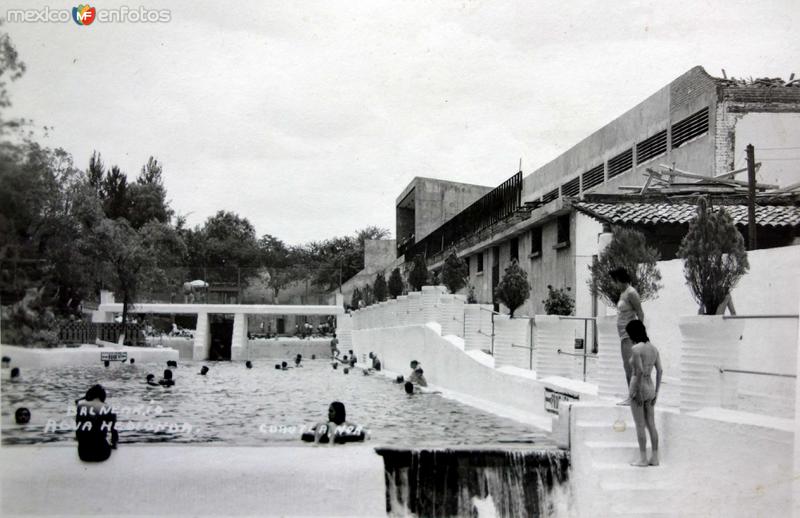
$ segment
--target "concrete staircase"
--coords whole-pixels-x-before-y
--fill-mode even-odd
[[[616,406],[612,402],[582,408],[576,416],[571,441],[572,445],[581,444],[579,448],[573,447],[572,463],[574,468],[584,474],[590,474],[590,481],[577,489],[581,494],[575,496],[580,503],[580,516],[635,517],[668,517],[687,516],[679,504],[686,496],[670,483],[674,477],[680,475],[671,471],[668,464],[663,463],[658,467],[642,468],[631,466],[630,462],[638,459],[638,447],[634,422],[629,407]],[[663,459],[665,452],[662,444],[660,454]],[[657,427],[661,428],[657,419]]]

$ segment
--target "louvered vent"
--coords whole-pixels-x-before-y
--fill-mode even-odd
[[[708,116],[709,112],[708,106],[692,115],[672,125],[671,133],[672,135],[672,148],[676,148],[693,139],[708,132],[709,118]]]

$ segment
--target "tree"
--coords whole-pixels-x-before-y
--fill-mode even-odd
[[[24,62],[20,59],[16,49],[8,34],[4,32],[0,34],[0,109],[9,107],[11,103],[8,93],[8,83],[19,79],[24,73],[26,69]],[[10,131],[16,131],[25,125],[26,121],[17,119],[6,120],[3,116],[0,120],[0,135],[4,135]]]
[[[341,282],[351,278],[364,269],[364,255],[365,241],[372,239],[381,239],[389,235],[388,230],[378,227],[370,226],[356,232],[354,236],[337,237],[322,241],[309,243],[303,247],[305,251],[305,263],[310,271],[313,271],[312,283],[316,286],[328,291],[338,288]]]
[[[123,218],[117,219],[103,218],[88,229],[81,245],[86,254],[94,257],[95,277],[122,297],[123,309],[122,322],[127,322],[128,309],[135,299],[140,290],[163,284],[165,280],[164,266],[171,263],[185,251],[183,243],[175,230],[167,225],[153,222],[149,223],[138,232]]]
[[[127,176],[115,165],[107,172],[100,185],[100,195],[103,202],[104,210],[107,217],[111,219],[125,218],[129,220],[131,205],[128,190]]]
[[[716,314],[717,308],[749,269],[749,264],[743,238],[736,228],[731,218],[723,208],[715,211],[710,208],[705,198],[700,198],[697,208],[697,216],[689,225],[689,229],[681,244],[678,254],[684,261],[684,275],[694,298],[699,303],[704,314],[711,315]]]
[[[391,273],[387,285],[389,294],[392,298],[396,298],[402,294],[404,289],[404,284],[403,280],[402,275],[399,268],[394,268]]]
[[[153,220],[163,223],[169,222],[173,214],[166,197],[166,190],[163,184],[162,177],[163,167],[152,155],[146,165],[142,167],[140,174],[135,183],[128,185],[129,210],[128,219],[132,226],[137,229],[142,227],[146,223]]]
[[[213,216],[208,218],[203,226],[195,229],[187,244],[189,248],[188,254],[193,266],[193,274],[199,277],[207,275],[206,282],[222,282],[235,283],[241,280],[246,281],[247,275],[255,275],[261,259],[261,254],[253,225],[247,219],[231,212],[219,211]]]
[[[457,256],[455,252],[452,252],[445,260],[442,269],[442,281],[449,291],[454,294],[466,286],[467,280],[469,274],[468,267],[465,261]]]
[[[408,276],[408,282],[414,291],[420,291],[423,285],[427,283],[429,275],[425,259],[421,254],[414,257],[412,268]]]
[[[497,300],[507,306],[510,311],[510,317],[513,318],[515,310],[521,306],[528,299],[530,292],[530,286],[527,279],[527,273],[521,269],[515,260],[506,268],[502,278],[495,290],[495,296]]]
[[[374,297],[376,302],[381,302],[386,300],[387,296],[387,284],[384,272],[379,272],[376,276],[373,286],[373,291]]]
[[[620,267],[625,268],[631,278],[631,284],[637,291],[642,301],[653,299],[661,287],[659,283],[661,275],[657,265],[659,254],[655,248],[647,246],[644,234],[636,230],[622,227],[614,227],[612,240],[599,256],[597,262],[589,266],[591,277],[588,283],[592,294],[599,297],[609,306],[616,307],[621,291],[611,278],[609,272]]]
[[[352,295],[351,300],[350,306],[355,309],[358,309],[360,306],[359,302],[362,302],[362,296],[360,291],[358,288],[354,288]]]

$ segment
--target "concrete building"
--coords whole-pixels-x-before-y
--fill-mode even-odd
[[[663,164],[711,178],[743,166],[744,146],[754,144],[757,162],[764,153],[758,181],[785,187],[800,181],[798,161],[769,159],[778,150],[790,148],[800,141],[800,87],[731,81],[710,76],[702,67],[694,67],[624,114],[585,138],[561,155],[525,177],[520,172],[496,188],[483,193],[473,204],[437,226],[418,223],[419,215],[404,213],[409,187],[398,198],[398,253],[408,260],[418,253],[425,254],[430,269],[440,268],[446,253],[453,250],[469,261],[469,286],[473,286],[478,302],[492,302],[492,293],[506,267],[515,259],[528,274],[532,288],[529,300],[518,312],[531,315],[542,313],[548,285],[572,288],[576,296],[576,314],[591,315],[595,304],[587,290],[588,268],[597,249],[597,237],[602,228],[600,221],[574,210],[568,198],[581,198],[587,193],[617,193],[629,186],[640,186],[646,182],[645,170]],[[448,208],[439,208],[427,197],[424,212],[437,222]],[[416,234],[410,234],[410,221],[415,221]]]

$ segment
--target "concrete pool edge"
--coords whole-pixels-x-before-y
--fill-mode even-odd
[[[3,446],[0,451],[3,463],[1,511],[3,516],[55,514],[108,515],[194,515],[386,516],[383,461],[372,446],[320,447],[296,446],[257,447],[177,445],[122,445],[107,462],[95,464],[80,462],[74,444],[72,448],[44,446]]]

